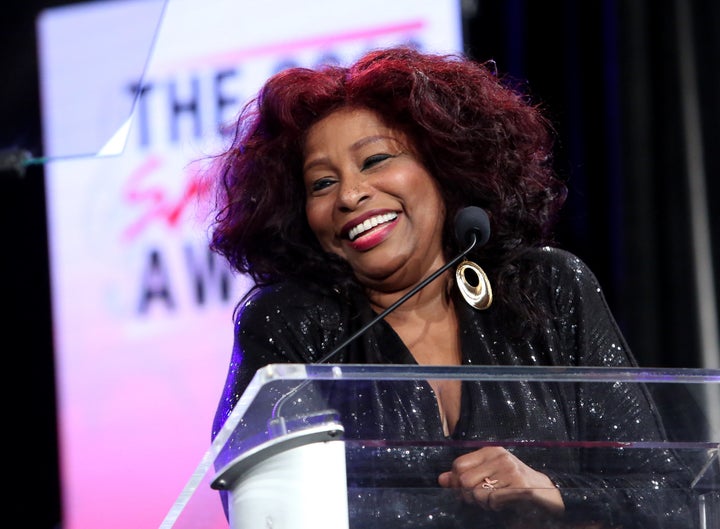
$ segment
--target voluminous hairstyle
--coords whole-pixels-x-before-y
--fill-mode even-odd
[[[453,221],[456,211],[471,204],[486,209],[491,221],[491,239],[472,256],[486,269],[495,289],[497,303],[533,317],[532,300],[523,299],[527,292],[517,260],[526,248],[551,243],[553,225],[567,193],[564,183],[554,174],[551,161],[553,130],[537,105],[488,66],[458,54],[425,54],[409,46],[370,51],[349,67],[330,65],[316,69],[290,68],[272,76],[240,113],[232,143],[211,164],[218,185],[215,217],[211,235],[211,249],[225,257],[236,270],[251,277],[258,286],[293,279],[313,287],[343,292],[358,286],[347,263],[323,250],[306,222],[302,151],[306,133],[313,124],[341,107],[366,108],[376,111],[386,125],[405,134],[427,169],[437,181],[447,208],[444,237],[446,256],[452,257],[462,250],[454,236]]]

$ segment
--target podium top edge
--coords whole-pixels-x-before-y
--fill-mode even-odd
[[[520,380],[528,381],[607,382],[668,383],[720,383],[720,369],[695,368],[623,367],[586,366],[582,367],[550,366],[434,366],[399,364],[289,364],[270,364],[259,370],[256,375],[261,384],[276,380],[401,380],[424,379],[453,379],[481,381],[497,381]]]

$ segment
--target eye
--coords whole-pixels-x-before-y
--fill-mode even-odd
[[[330,177],[323,177],[325,178],[320,178],[313,181],[309,184],[309,189],[311,193],[315,193],[319,192],[332,185],[335,181],[335,179]]]
[[[370,156],[364,160],[361,170],[366,170],[383,161],[392,157],[392,155],[388,154],[376,154],[371,156]]]

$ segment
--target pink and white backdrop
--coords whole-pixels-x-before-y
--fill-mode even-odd
[[[245,278],[234,276],[207,248],[207,191],[198,176],[205,158],[223,145],[219,131],[268,76],[288,65],[312,66],[329,59],[347,63],[369,48],[409,41],[427,50],[458,51],[462,49],[460,0],[271,1],[211,0],[111,0],[46,9],[37,20],[45,154],[50,158],[45,169],[56,367],[63,529],[159,528],[209,446],[210,424],[224,379],[232,341],[232,307],[249,284]]]

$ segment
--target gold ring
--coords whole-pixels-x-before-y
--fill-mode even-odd
[[[499,480],[495,479],[490,479],[489,477],[485,477],[482,484],[482,488],[491,490],[495,489],[495,484],[497,484]]]

